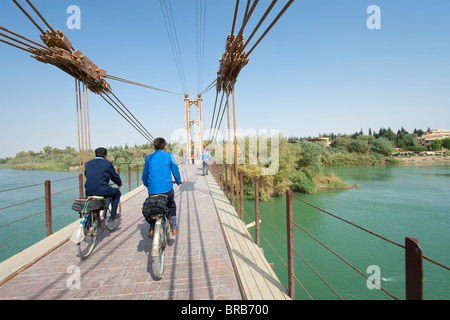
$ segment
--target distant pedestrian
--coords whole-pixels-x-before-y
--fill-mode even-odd
[[[206,175],[208,175],[209,163],[210,158],[211,160],[211,156],[210,154],[206,149],[202,155],[202,171],[204,176],[206,171]]]
[[[194,164],[194,160],[195,158],[194,154],[191,155],[192,163],[193,164]]]

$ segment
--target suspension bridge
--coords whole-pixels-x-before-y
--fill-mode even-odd
[[[252,30],[246,28],[258,5],[259,0],[236,1],[230,34],[226,37],[224,50],[214,81],[201,90],[203,68],[202,63],[204,44],[204,18],[206,1],[197,1],[198,51],[198,93],[197,100],[191,100],[187,92],[187,85],[170,1],[160,1],[162,11],[183,93],[163,89],[109,74],[91,60],[59,30],[52,27],[35,5],[27,0],[28,9],[17,0],[11,0],[40,32],[42,44],[1,25],[0,42],[28,53],[39,62],[52,65],[74,78],[80,175],[85,162],[92,158],[91,151],[89,109],[89,92],[99,96],[135,130],[151,144],[155,138],[113,91],[108,80],[124,82],[128,84],[184,97],[186,117],[186,136],[185,155],[198,155],[203,152],[204,142],[215,144],[226,113],[228,154],[235,155],[226,165],[216,164],[211,166],[212,175],[202,176],[198,165],[184,165],[182,170],[184,183],[176,193],[180,231],[172,246],[168,250],[167,273],[162,281],[153,280],[149,255],[150,243],[145,239],[146,227],[140,211],[146,195],[146,190],[138,186],[123,198],[123,217],[119,230],[102,236],[93,256],[83,262],[77,258],[67,235],[69,228],[50,235],[42,242],[3,263],[0,299],[166,299],[287,300],[295,299],[296,283],[312,298],[295,273],[294,255],[304,260],[293,244],[293,227],[302,228],[293,221],[292,193],[286,190],[286,214],[280,213],[286,221],[286,244],[287,262],[282,261],[288,273],[286,289],[265,258],[260,246],[259,222],[265,218],[259,216],[259,177],[250,177],[254,184],[245,186],[237,162],[237,116],[235,98],[235,88],[239,74],[249,62],[252,53],[295,1],[287,1],[274,13],[278,1],[274,0],[266,7]],[[404,245],[363,230],[405,250],[406,299],[423,299],[422,261],[426,260],[448,270],[447,266],[423,255],[416,238],[406,237]],[[243,219],[243,189],[255,187],[255,240],[249,233]],[[216,92],[208,136],[203,136],[202,95],[215,88]],[[189,111],[193,105],[198,109],[198,120],[190,119]],[[361,276],[370,281],[366,275],[344,259],[340,258]],[[343,298],[311,267],[338,298]],[[198,127],[199,133],[196,137],[191,130],[194,125]],[[380,287],[391,298],[398,299],[391,293]],[[338,255],[323,243],[324,248]],[[243,31],[251,35],[246,40]]]
[[[234,248],[233,242],[223,238],[223,227],[229,225],[220,223],[214,211],[221,212],[225,210],[227,215],[231,213],[230,208],[222,209],[223,205],[212,179],[209,179],[209,190],[202,184],[194,183],[195,173],[185,173],[183,188],[188,190],[179,193],[179,207],[187,213],[191,210],[196,214],[188,214],[186,219],[194,219],[197,215],[195,231],[190,230],[193,224],[189,224],[189,231],[177,238],[173,257],[174,263],[173,274],[166,276],[171,280],[170,291],[154,291],[160,287],[160,283],[155,283],[154,288],[144,290],[146,295],[151,297],[180,298],[234,299],[289,298],[273,272],[257,248],[238,250]],[[155,138],[150,132],[125,105],[113,91],[107,80],[118,81],[171,94],[182,95],[175,92],[140,83],[109,74],[86,56],[83,52],[75,47],[62,31],[51,26],[44,16],[30,0],[26,0],[27,8],[16,0],[11,0],[15,5],[39,31],[42,44],[1,25],[0,42],[31,54],[31,57],[42,63],[53,65],[74,78],[75,86],[76,108],[80,175],[83,171],[84,163],[92,158],[91,149],[89,107],[89,91],[99,96],[151,144]],[[279,12],[248,51],[244,51],[278,1],[273,1],[266,9],[247,41],[244,44],[244,30],[252,15],[259,1],[249,1],[240,9],[240,2],[236,1],[231,31],[226,40],[225,52],[219,60],[219,69],[215,80],[199,93],[197,101],[190,101],[187,92],[187,85],[180,53],[171,2],[167,1],[160,1],[161,9],[174,56],[181,85],[184,91],[186,114],[186,154],[201,154],[203,150],[203,124],[201,104],[201,94],[216,87],[216,97],[208,140],[213,144],[222,123],[223,117],[226,109],[228,120],[228,128],[230,132],[230,111],[229,96],[233,95],[233,113],[234,135],[236,135],[236,110],[234,100],[234,88],[240,70],[249,62],[249,56],[293,2],[293,0],[287,1]],[[50,258],[59,252],[65,254],[70,250],[65,249],[66,244],[53,253],[44,258],[39,256],[10,272],[4,272],[5,279],[37,260],[41,261],[3,286],[2,298],[36,298],[43,294],[57,294],[49,288],[30,292],[25,280],[22,286],[14,283],[31,270],[33,277],[44,279],[42,275],[36,275],[33,270],[40,269],[39,264],[47,264],[47,268],[52,268],[55,259],[67,262],[67,257]],[[118,239],[139,237],[140,233],[135,230],[137,219],[130,217],[138,212],[146,192],[140,192],[124,204],[124,215],[131,219],[125,219]],[[198,89],[202,82],[202,64],[204,44],[206,1],[197,1]],[[257,277],[249,276],[234,277],[234,270],[244,268],[238,264],[232,264],[229,256],[233,251],[240,256],[233,261],[247,260],[246,253],[259,257],[255,265]],[[106,250],[117,249],[100,255],[102,245],[97,249],[100,260],[90,259],[90,263],[98,270],[98,264],[102,264],[106,261],[122,261],[123,247],[106,240],[101,243],[109,243]],[[174,288],[174,279],[186,274],[189,270],[189,286],[183,285],[184,289]],[[242,236],[247,237],[246,232],[239,223],[230,222],[240,234],[234,241],[239,243]],[[201,133],[191,147],[191,129],[192,125],[197,125]],[[199,110],[199,120],[190,120],[188,111],[193,104]],[[237,27],[239,9],[243,10],[241,28]],[[207,207],[203,207],[202,194],[216,195],[216,197],[206,197]],[[207,292],[192,290],[200,282]],[[124,289],[116,287],[110,294],[120,295]],[[174,265],[180,260],[188,264],[187,268]],[[57,279],[49,281],[57,286],[62,275],[55,275]],[[138,250],[145,254],[145,245],[138,244]],[[207,284],[202,281],[197,281],[196,277],[206,278]],[[197,195],[193,199],[189,199],[189,189],[193,194]],[[190,245],[186,247],[177,244],[185,241]],[[136,270],[137,262],[131,262],[130,266]],[[126,235],[125,230],[132,230],[133,235]],[[15,290],[3,289],[13,284]],[[243,288],[247,286],[253,286],[254,291]],[[222,93],[221,102],[217,104],[220,93]],[[254,278],[253,282],[247,284],[250,278]],[[121,271],[117,274],[125,272],[130,276],[129,271]],[[233,142],[236,149],[236,136]],[[266,289],[261,284],[266,282]],[[180,249],[185,255],[179,254]],[[114,268],[114,264],[107,267]],[[48,269],[44,273],[48,274]]]

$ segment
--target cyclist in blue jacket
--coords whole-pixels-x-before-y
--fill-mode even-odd
[[[161,138],[156,138],[153,143],[154,153],[149,155],[146,157],[142,175],[142,180],[145,186],[147,187],[149,195],[164,194],[168,196],[168,206],[170,214],[172,226],[172,235],[176,235],[178,232],[178,228],[176,220],[176,204],[174,198],[173,181],[172,174],[178,186],[181,184],[181,178],[178,166],[173,155],[170,153],[166,152],[167,145],[165,139]],[[149,238],[153,237],[153,227],[151,224],[147,237]]]

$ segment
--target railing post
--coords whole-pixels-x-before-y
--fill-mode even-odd
[[[286,192],[286,209],[287,231],[287,247],[288,269],[288,294],[294,301],[295,297],[295,278],[294,272],[295,274],[294,267],[294,255],[293,247],[294,249],[293,230],[293,218],[292,195],[292,191],[288,189]]]
[[[132,191],[131,190],[131,167],[132,166],[128,165],[128,185],[129,187],[128,192]]]
[[[244,171],[240,170],[240,185],[239,190],[240,198],[239,196],[240,204],[240,212],[241,220],[244,221],[244,216],[243,199],[243,172]]]
[[[80,173],[79,176],[79,197],[82,198],[84,197],[83,179],[83,174]]]
[[[139,176],[139,166],[137,163],[136,167],[136,171],[137,181],[137,187],[139,187],[139,179],[140,181]]]
[[[224,166],[225,178],[225,190],[224,188],[225,194],[228,200],[229,193],[228,188],[228,174],[227,165]]]
[[[255,237],[257,246],[260,247],[260,227],[259,223],[260,219],[259,214],[260,216],[259,209],[259,180],[258,176],[254,176],[255,196]]]
[[[46,232],[47,236],[51,235],[52,233],[52,218],[51,199],[51,183],[49,180],[45,180],[45,203],[46,223]]]
[[[406,300],[423,300],[423,255],[422,250],[419,245],[417,239],[410,237],[405,237],[405,278]]]
[[[221,187],[222,189],[225,193],[226,195],[225,188],[225,182],[224,182],[226,178],[225,179],[224,166],[222,163],[220,166],[221,183]]]
[[[230,165],[230,189],[231,199],[231,203],[234,209],[234,201],[235,197],[234,192],[234,181],[233,168],[231,164]]]

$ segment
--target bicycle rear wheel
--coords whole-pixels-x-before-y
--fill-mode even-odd
[[[93,213],[90,213],[85,225],[84,229],[85,237],[81,242],[77,244],[78,255],[81,260],[86,259],[92,252],[96,244],[96,240],[97,238],[99,221],[98,220]]]
[[[157,248],[155,256],[153,249],[152,252],[153,260],[152,264],[155,275],[158,279],[161,279],[164,273],[165,259],[165,248],[166,238],[165,231],[161,220],[161,223],[156,223],[155,226],[153,241],[153,248]]]
[[[110,201],[109,199],[107,208],[104,210],[102,210],[100,214],[104,216],[105,222],[105,226],[108,231],[112,231],[116,228],[119,223],[120,219],[116,219],[112,221],[109,221],[112,206],[111,199]],[[121,203],[119,202],[117,210],[117,214],[121,214]],[[105,211],[106,209],[106,213],[105,215]]]

